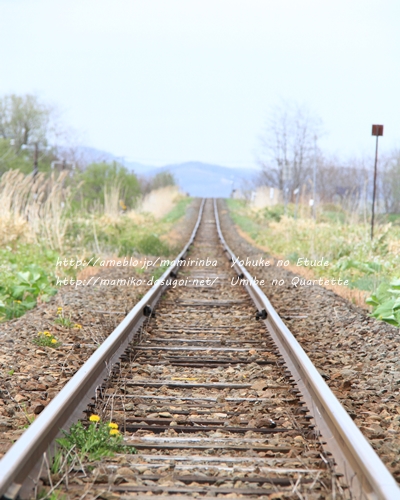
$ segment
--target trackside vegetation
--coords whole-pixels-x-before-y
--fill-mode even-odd
[[[57,291],[55,285],[58,277],[75,276],[80,269],[69,266],[56,266],[60,259],[75,259],[94,263],[98,257],[147,256],[161,256],[170,257],[177,252],[176,243],[167,240],[166,236],[176,221],[183,216],[191,199],[179,193],[175,185],[164,185],[159,189],[149,191],[147,195],[143,195],[140,182],[134,173],[113,162],[92,164],[81,170],[39,171],[36,175],[26,174],[18,168],[8,169],[0,177],[0,321],[6,321],[20,316],[40,303],[48,301]],[[153,180],[157,186],[166,182],[174,182],[173,176],[163,174],[162,178]],[[154,205],[162,205],[162,210],[154,211]],[[149,190],[149,179],[145,187]],[[147,197],[151,197],[150,202],[146,202]]]
[[[305,258],[312,260],[328,260],[330,265],[312,268],[313,275],[320,277],[348,280],[350,289],[364,291],[369,298],[365,302],[372,307],[372,315],[393,325],[400,327],[400,219],[393,216],[381,216],[376,227],[375,238],[371,241],[369,223],[340,207],[332,204],[319,208],[316,220],[312,218],[310,213],[295,215],[296,206],[289,204],[285,213],[283,204],[257,210],[252,209],[249,203],[242,200],[228,199],[227,204],[234,222],[257,244],[261,246],[271,255],[289,262],[294,265],[304,266]]]

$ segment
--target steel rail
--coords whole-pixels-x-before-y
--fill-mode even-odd
[[[73,421],[78,419],[94,395],[96,390],[111,373],[113,367],[118,361],[139,328],[151,312],[165,289],[169,286],[167,278],[179,268],[179,263],[185,256],[195,237],[202,218],[205,200],[202,200],[196,224],[189,240],[181,252],[164,273],[97,350],[78,371],[9,450],[0,462],[0,498],[14,500],[18,496],[22,498],[28,495],[32,489],[31,483],[36,479],[33,475],[40,467],[40,459],[63,428],[67,428]]]
[[[245,287],[260,311],[265,310],[268,315],[264,321],[268,330],[278,347],[288,368],[291,372],[313,418],[324,439],[323,445],[326,450],[332,453],[339,471],[344,475],[347,483],[351,488],[352,498],[358,499],[385,500],[398,500],[400,496],[400,490],[398,484],[323,379],[305,352],[279,316],[265,295],[246,268],[239,263],[237,258],[225,241],[220,225],[217,203],[214,198],[214,209],[218,235],[228,257],[237,273],[243,280]]]

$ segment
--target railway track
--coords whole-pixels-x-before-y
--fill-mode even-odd
[[[0,493],[6,498],[29,497],[44,484],[48,491],[55,488],[70,498],[170,498],[350,498],[400,498],[400,494],[396,483],[333,395],[244,268],[232,263],[234,256],[226,245],[219,226],[216,208],[209,199],[202,208],[197,225],[187,246],[161,280],[177,280],[169,285],[160,283],[151,290],[46,409],[2,460],[0,470]],[[116,422],[125,438],[126,453],[103,459],[94,465],[76,464],[63,475],[48,472],[50,456],[41,457],[60,430],[82,416],[86,408],[88,416],[97,415],[104,421]],[[245,286],[237,284],[238,274]]]

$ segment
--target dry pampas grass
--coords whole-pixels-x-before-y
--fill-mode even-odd
[[[168,186],[149,192],[143,199],[134,213],[148,213],[157,219],[161,218],[171,211],[176,203],[178,197],[182,195],[179,194],[179,188],[176,186]]]
[[[69,172],[63,172],[57,175],[53,172],[48,178],[44,173],[39,173],[33,178],[32,174],[26,175],[17,170],[9,170],[0,178],[0,242],[4,244],[15,240],[21,237],[28,241],[44,241],[51,249],[62,248],[68,224],[65,214],[71,195],[69,188],[64,188],[64,181]]]
[[[120,200],[121,196],[121,187],[118,182],[113,184],[104,186],[104,215],[108,217],[110,221],[114,221],[119,218],[121,211],[121,204]]]
[[[32,236],[29,230],[27,221],[18,215],[14,216],[11,216],[8,214],[3,215],[0,209],[0,245],[8,245],[13,242],[17,240],[22,240],[28,242],[32,242]]]

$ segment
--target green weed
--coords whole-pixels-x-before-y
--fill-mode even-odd
[[[90,416],[90,423],[85,427],[81,421],[71,426],[69,432],[62,431],[64,436],[56,440],[59,447],[59,451],[56,455],[51,469],[53,473],[60,472],[58,471],[65,459],[71,463],[74,455],[70,453],[72,449],[74,454],[78,456],[80,461],[96,461],[101,459],[102,457],[113,456],[115,452],[125,452],[128,448],[123,445],[123,437],[118,429],[118,425],[114,423],[101,422],[97,415]],[[133,449],[128,447],[131,454]]]
[[[51,286],[48,274],[36,264],[26,265],[20,272],[12,268],[4,271],[2,283],[0,285],[0,320],[9,320],[20,316],[30,309],[34,308],[39,298],[43,302],[47,302],[57,291]]]
[[[33,341],[36,345],[44,347],[49,347],[56,348],[63,344],[57,340],[50,332],[46,331],[42,332],[38,332],[38,337],[34,338]]]
[[[153,274],[154,280],[158,280],[164,273],[169,266],[167,265],[163,265],[154,269]]]
[[[173,223],[175,222],[185,215],[188,205],[192,202],[193,198],[187,197],[178,201],[178,202],[175,206],[162,220],[167,223]]]
[[[36,497],[36,500],[66,500],[68,497],[59,490],[52,490],[49,492],[45,489],[41,489],[38,493]]]
[[[165,255],[169,255],[170,250],[167,244],[160,240],[158,236],[154,234],[150,234],[143,237],[139,240],[136,246],[139,252],[145,255],[160,256]]]
[[[367,304],[371,305],[373,308],[372,316],[395,326],[400,327],[400,279],[394,279],[388,283],[381,283],[375,292],[366,300]]]
[[[71,328],[75,325],[70,316],[65,316],[62,308],[58,308],[57,317],[54,322],[66,328]]]
[[[26,417],[28,423],[20,427],[25,429],[27,428],[32,424],[35,419],[35,415],[32,415],[28,413],[26,409],[26,405],[23,403],[22,403],[19,405],[25,416],[25,419]]]
[[[267,207],[260,213],[261,218],[267,221],[274,221],[279,222],[285,213],[284,207],[281,205],[275,205],[277,206]],[[292,213],[289,215],[293,215]]]

